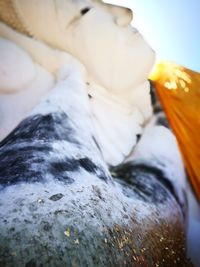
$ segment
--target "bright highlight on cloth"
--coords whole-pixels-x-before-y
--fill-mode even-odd
[[[157,64],[153,72],[150,76],[150,78],[153,82],[157,91],[159,97],[171,126],[177,138],[178,143],[183,156],[186,168],[188,172],[191,183],[198,198],[200,201],[200,141],[199,137],[200,127],[200,73],[187,69],[182,66],[169,62],[162,62]]]

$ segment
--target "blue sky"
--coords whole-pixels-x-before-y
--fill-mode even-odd
[[[156,52],[158,60],[171,60],[175,62],[197,71],[200,72],[200,0],[109,0],[105,2],[110,2],[127,6],[133,8],[134,16],[133,25],[137,26],[147,40]]]

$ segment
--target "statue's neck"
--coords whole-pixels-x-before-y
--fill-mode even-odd
[[[126,100],[126,98],[124,98],[120,95],[115,94],[102,86],[98,85],[98,84],[91,80],[89,80],[87,88],[88,88],[88,94],[93,98],[98,99],[108,104],[110,104],[111,108],[117,109],[125,113],[129,114],[131,110],[131,105]]]

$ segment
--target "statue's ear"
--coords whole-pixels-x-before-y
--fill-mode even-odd
[[[124,7],[110,4],[104,3],[102,3],[103,7],[112,14],[116,17],[116,23],[121,26],[125,26],[129,24],[132,21],[133,17],[133,13],[131,9]]]

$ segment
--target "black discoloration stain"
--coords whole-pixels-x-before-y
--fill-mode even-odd
[[[162,203],[169,199],[171,195],[178,200],[176,193],[172,184],[165,176],[162,170],[156,167],[150,166],[146,164],[142,163],[135,163],[131,162],[112,168],[111,171],[115,173],[115,177],[119,178],[118,182],[124,186],[124,194],[130,197],[133,197],[133,192],[138,197],[144,201],[149,202],[158,203]]]
[[[104,172],[101,168],[102,167],[100,167],[93,163],[90,159],[85,157],[86,158],[82,158],[78,160],[78,162],[82,168],[91,173],[93,173],[99,178],[102,180],[107,181],[108,179],[107,175]]]
[[[21,182],[43,182],[44,180],[45,165],[42,165],[42,170],[40,164],[44,162],[47,155],[51,150],[45,143],[43,147],[39,144],[35,144],[35,146],[31,145],[23,146],[25,147],[19,147],[16,143],[16,147],[13,147],[13,151],[8,144],[8,150],[6,150],[6,147],[0,149],[0,184],[5,186],[15,184]]]
[[[153,84],[149,79],[150,87],[150,93],[152,106],[154,106],[156,104],[157,98]]]
[[[156,121],[156,125],[160,125],[166,127],[166,128],[170,128],[169,124],[165,116],[164,117],[164,113],[162,116],[158,116],[157,120]]]
[[[49,231],[52,229],[52,225],[48,222],[47,221],[43,221],[42,220],[41,225],[44,231],[48,232]]]
[[[34,259],[31,259],[30,261],[26,263],[25,267],[37,267],[37,265]]]
[[[50,164],[48,172],[52,174],[53,178],[57,180],[65,183],[70,184],[74,182],[74,179],[70,177],[69,173],[67,172],[73,172],[78,171],[78,167],[79,167],[76,160],[67,158],[63,161],[61,161],[51,162]]]
[[[100,166],[98,166],[92,162],[93,161],[86,157],[84,158],[77,159],[73,158],[67,158],[62,161],[51,162],[50,166],[49,171],[57,180],[62,181],[68,183],[73,183],[74,181],[70,176],[70,172],[76,172],[80,171],[80,168],[82,168],[86,171],[90,173],[95,173],[93,174],[102,180],[107,181],[108,178]]]
[[[141,134],[137,134],[136,137],[136,143],[138,143],[141,138]]]
[[[32,169],[29,160],[27,160],[23,156],[16,158],[17,157],[12,158],[8,161],[2,160],[0,166],[0,184],[4,186],[6,186],[22,182],[42,182],[44,181],[43,172]]]
[[[155,105],[153,110],[154,114],[161,113],[163,113],[163,110],[160,105]]]
[[[151,100],[153,108],[153,112],[155,116],[156,120],[156,125],[161,125],[167,128],[170,128],[169,124],[162,107],[158,97],[156,93],[155,89],[151,81],[150,82],[150,90]]]
[[[71,143],[80,144],[75,138],[74,132],[70,126],[70,121],[67,115],[63,112],[59,113],[55,113],[44,115],[37,115],[31,116],[22,121],[17,128],[8,135],[0,144],[1,148],[6,145],[19,143],[24,142],[29,142],[35,140],[52,141],[56,141],[63,140],[68,141]]]
[[[28,183],[41,182],[45,182],[45,177],[49,170],[50,169],[55,179],[64,181],[68,183],[74,182],[72,178],[71,180],[64,172],[64,168],[70,171],[74,171],[78,169],[78,164],[76,161],[67,159],[64,163],[60,162],[49,165],[48,153],[52,152],[51,145],[53,141],[67,141],[79,147],[79,143],[75,138],[74,132],[71,126],[67,114],[60,112],[62,113],[56,113],[45,115],[35,115],[27,118],[11,133],[0,144],[0,185],[7,186],[23,182]]]
[[[96,166],[89,158],[76,159],[67,157],[63,160],[59,160],[59,151],[53,151],[52,146],[53,141],[66,141],[79,147],[80,145],[76,138],[73,128],[74,126],[68,117],[64,112],[59,112],[57,113],[42,115],[38,114],[27,118],[19,124],[19,126],[4,139],[0,144],[0,185],[7,186],[23,182],[27,183],[42,182],[46,181],[46,176],[48,173],[52,175],[53,179],[64,182],[68,184],[73,183],[75,180],[70,177],[69,172],[74,172],[79,171],[81,167],[88,172],[93,173],[101,179],[104,180],[108,180],[101,167]],[[58,155],[58,160],[51,163],[47,153],[54,153],[55,156]]]
[[[49,170],[50,172],[56,179],[61,180],[68,182],[69,181],[73,182],[73,179],[68,176],[67,172],[77,172],[82,168],[88,172],[90,173],[94,173],[97,177],[105,181],[107,181],[108,178],[102,169],[98,166],[92,162],[93,161],[86,157],[84,158],[77,159],[71,158],[66,158],[65,160],[57,162],[53,162],[50,164],[50,168]]]
[[[88,158],[82,158],[78,160],[78,162],[82,168],[84,168],[86,171],[94,173],[97,171],[98,167]]]
[[[64,197],[65,196],[61,193],[57,193],[59,194],[52,195],[49,199],[53,201],[57,201]]]
[[[53,175],[57,175],[58,173],[62,173],[68,171],[72,171],[70,172],[77,171],[79,167],[78,161],[77,163],[77,160],[71,158],[70,160],[70,158],[66,158],[64,161],[52,162],[50,167],[50,171]]]
[[[92,160],[86,157],[77,159],[73,158],[67,158],[62,161],[52,162],[51,165],[51,172],[55,173],[67,171],[77,171],[80,167],[86,170],[86,171],[96,173],[96,172],[99,168],[96,164],[92,162]]]

